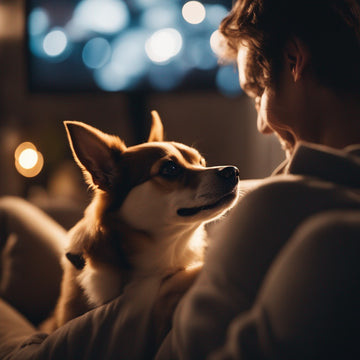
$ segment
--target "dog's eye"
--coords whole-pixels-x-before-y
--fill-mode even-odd
[[[169,179],[174,178],[178,176],[181,170],[181,168],[178,164],[171,160],[169,160],[164,163],[160,169],[159,174],[161,176]]]

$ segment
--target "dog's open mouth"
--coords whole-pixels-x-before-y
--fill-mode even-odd
[[[185,217],[189,216],[193,216],[197,214],[202,211],[207,210],[213,209],[221,206],[235,199],[236,195],[236,191],[232,191],[234,192],[229,193],[214,203],[208,205],[204,205],[199,207],[187,208],[181,208],[177,210],[177,215]]]

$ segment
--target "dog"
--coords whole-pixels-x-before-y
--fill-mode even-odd
[[[206,167],[205,160],[196,149],[180,143],[165,141],[162,122],[157,112],[152,110],[152,122],[148,142],[128,147],[119,137],[106,134],[87,124],[74,121],[64,122],[72,152],[76,162],[82,170],[86,180],[93,191],[93,198],[84,213],[84,217],[68,232],[69,243],[62,261],[64,270],[59,298],[53,314],[41,327],[49,333],[72,319],[121,295],[130,286],[137,288],[138,297],[129,306],[139,306],[139,299],[146,297],[145,283],[149,279],[156,279],[165,284],[160,302],[158,318],[166,324],[158,327],[168,326],[173,312],[178,302],[191,285],[201,268],[206,244],[205,224],[221,217],[235,205],[238,198],[239,170],[233,166]]]

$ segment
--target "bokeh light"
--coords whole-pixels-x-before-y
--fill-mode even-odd
[[[120,72],[125,71],[131,76],[142,76],[146,71],[150,61],[145,51],[145,44],[150,35],[149,32],[140,28],[135,28],[129,31],[128,31],[116,38],[112,44],[113,50],[112,62],[115,69],[116,69]]]
[[[224,17],[228,14],[229,11],[227,10],[225,6],[218,4],[210,4],[212,5],[207,5],[205,6],[206,12],[206,19],[209,24],[215,29],[219,27],[220,23]]]
[[[29,0],[27,7],[27,27],[28,31],[27,44],[29,52],[29,85],[33,90],[66,91],[91,91],[100,89],[106,91],[126,91],[177,90],[208,89],[215,90],[222,87],[215,82],[216,76],[221,77],[218,72],[218,61],[224,49],[222,39],[217,29],[221,21],[227,14],[231,5],[231,0],[206,1],[180,0],[76,0],[67,1],[57,0],[49,2],[45,0]]]
[[[151,63],[145,51],[145,44],[150,35],[149,32],[141,28],[135,28],[126,32],[125,32],[114,40],[111,45],[113,50],[110,62],[105,66],[95,71],[94,75],[94,79],[97,85],[102,89],[106,91],[119,91],[132,88],[147,71]]]
[[[157,31],[148,39],[145,45],[145,49],[147,54],[150,59],[156,63],[165,63],[175,56],[180,52],[183,43],[181,34],[175,29],[171,28],[166,28]]]
[[[106,64],[109,60],[111,56],[112,51],[109,43],[106,39],[99,37],[95,37],[97,38],[90,39],[85,45],[82,52],[82,58],[84,63],[88,68],[92,69],[96,69],[100,68]]]
[[[201,23],[205,19],[206,13],[206,12],[205,8],[203,4],[197,1],[190,1],[186,3],[185,3],[182,9],[182,13],[183,17],[188,23],[193,24],[197,24]]]
[[[21,167],[25,169],[30,169],[34,167],[38,161],[38,155],[36,150],[29,148],[27,148],[21,152],[18,160]]]
[[[37,7],[31,11],[28,21],[28,31],[30,35],[34,36],[42,34],[48,29],[49,25],[49,18],[48,14],[45,9],[41,7]]]
[[[212,34],[210,38],[210,45],[212,50],[217,57],[222,58],[220,57],[224,55],[225,44],[225,40],[224,38],[219,31],[220,30],[215,30]]]
[[[143,11],[142,16],[141,14],[140,21],[141,25],[147,28],[152,29],[159,29],[173,26],[177,22],[178,14],[178,7],[173,3],[169,2],[161,6],[157,6],[151,7]]]
[[[59,29],[54,29],[48,33],[45,37],[43,41],[43,47],[44,51],[47,55],[51,57],[55,57],[61,55],[65,50],[67,46],[68,40],[67,42],[67,37],[63,30]]]
[[[42,154],[38,151],[33,143],[29,142],[24,142],[17,147],[15,151],[15,166],[17,170],[22,176],[27,177],[34,177],[40,173],[43,167],[44,161]]]
[[[100,33],[115,33],[125,28],[128,24],[130,20],[130,15],[126,4],[121,0],[84,0],[78,4],[74,12],[74,23],[80,28],[90,31],[94,31]]]

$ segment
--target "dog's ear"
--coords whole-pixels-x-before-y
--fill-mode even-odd
[[[116,154],[123,152],[126,148],[125,144],[117,137],[106,134],[91,126],[80,122],[72,121],[65,121],[64,124],[67,132],[68,138],[75,160],[83,171],[87,180],[92,186],[96,186],[103,190],[109,190],[115,175],[114,172],[116,170],[115,161]]]
[[[152,123],[148,140],[148,142],[159,142],[163,141],[164,137],[164,134],[162,122],[160,117],[157,111],[153,110],[152,112],[151,110],[152,119]]]

